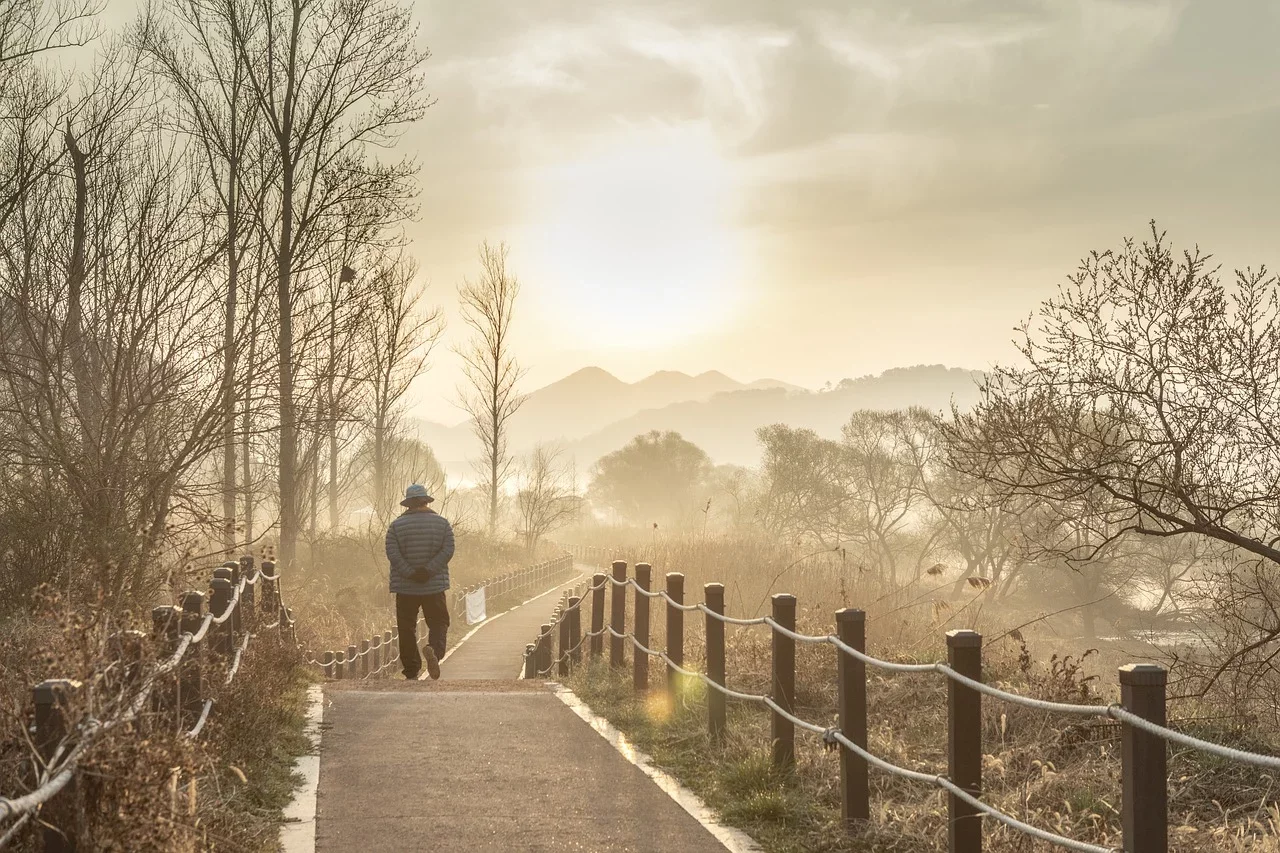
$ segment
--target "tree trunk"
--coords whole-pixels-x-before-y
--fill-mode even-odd
[[[279,315],[278,364],[278,390],[280,413],[279,436],[278,483],[280,509],[279,559],[285,571],[294,567],[299,526],[299,515],[297,469],[297,425],[294,398],[291,273],[293,254],[293,222],[294,166],[286,137],[283,146],[286,150],[282,178],[280,241],[277,254],[277,292]]]
[[[241,439],[241,486],[243,493],[244,525],[244,540],[248,543],[254,543],[254,514],[255,504],[252,492],[253,485],[252,478],[250,450],[250,440],[252,423],[253,387],[258,326],[255,321],[253,331],[249,338],[249,347],[247,356],[244,394],[243,433]]]
[[[236,367],[235,336],[239,268],[239,260],[237,252],[238,232],[236,189],[236,165],[233,159],[228,163],[226,256],[227,264],[227,293],[225,305],[224,330],[223,386],[222,390],[223,408],[223,467],[222,490],[223,518],[223,547],[229,555],[235,546],[236,489],[235,376]],[[232,134],[235,129],[233,118]]]
[[[318,513],[321,493],[320,484],[320,450],[322,445],[321,438],[323,434],[323,420],[320,406],[316,405],[315,410],[314,425],[315,431],[310,458],[311,463],[309,505],[309,536],[311,547],[313,551],[318,529]]]
[[[331,531],[336,530],[339,526],[338,483],[338,443],[336,433],[337,416],[336,411],[336,406],[331,406],[330,413],[328,443],[328,460],[329,464],[328,481],[328,526]]]
[[[377,518],[383,519],[388,506],[386,495],[387,486],[386,479],[386,417],[384,412],[380,410],[375,415],[374,434],[373,438],[374,444],[372,502]]]

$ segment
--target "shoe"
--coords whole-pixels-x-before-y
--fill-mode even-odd
[[[410,673],[405,673],[404,676],[405,680],[414,680],[414,681],[418,680],[418,673],[408,674]]]
[[[424,660],[428,674],[432,680],[439,680],[441,673],[439,661],[435,652],[430,646],[426,646],[422,651],[422,656]]]

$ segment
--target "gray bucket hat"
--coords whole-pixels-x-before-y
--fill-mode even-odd
[[[413,504],[422,503],[429,503],[434,501],[434,497],[429,494],[425,486],[416,483],[409,486],[405,492],[405,498],[400,503],[401,506],[408,507]]]

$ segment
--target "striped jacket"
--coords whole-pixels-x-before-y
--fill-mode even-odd
[[[454,533],[448,521],[431,509],[416,509],[404,512],[391,523],[387,530],[385,542],[386,555],[390,563],[389,584],[391,593],[409,595],[425,595],[443,592],[450,587],[448,564],[454,553]]]

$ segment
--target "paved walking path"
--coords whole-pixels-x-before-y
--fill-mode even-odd
[[[724,853],[724,846],[540,682],[517,680],[523,649],[550,615],[560,595],[553,593],[489,621],[446,659],[440,682],[335,682],[327,685],[318,798],[316,850],[325,852],[402,853],[409,851],[582,851]]]

